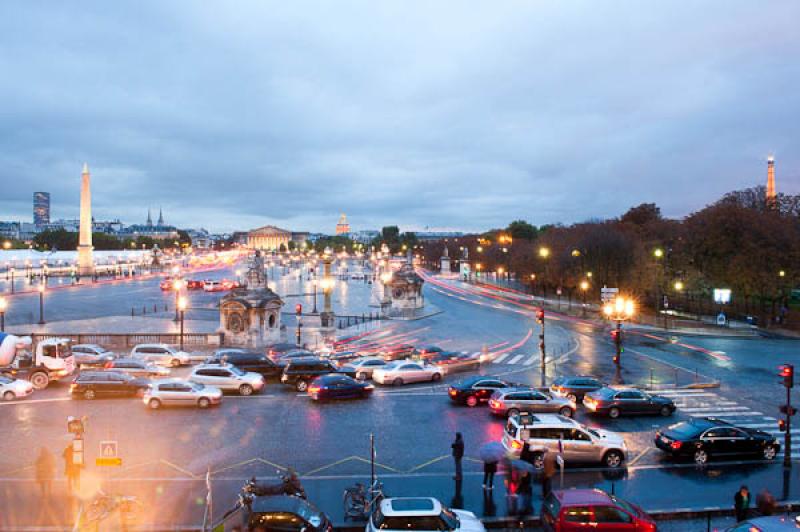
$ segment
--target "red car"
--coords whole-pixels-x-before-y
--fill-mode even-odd
[[[553,532],[567,532],[593,530],[615,532],[657,532],[656,522],[639,507],[598,489],[553,490],[545,500],[542,506],[541,519],[543,530]]]
[[[187,289],[192,290],[202,290],[204,286],[204,282],[200,280],[188,280],[187,283]]]
[[[160,289],[163,291],[169,291],[173,289],[173,279],[169,277],[167,277],[160,282]]]

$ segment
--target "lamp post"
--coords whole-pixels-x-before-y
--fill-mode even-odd
[[[175,316],[174,320],[175,322],[179,321],[179,303],[180,293],[183,283],[181,279],[175,279],[173,282],[173,289],[175,293]]]
[[[530,276],[530,286],[531,296],[535,295],[534,294],[535,283],[536,275],[535,273],[531,273]]]
[[[5,314],[7,307],[7,301],[4,297],[0,297],[0,332],[4,332],[5,324]]]
[[[187,307],[187,301],[186,297],[179,297],[178,300],[177,307],[180,313],[180,335],[179,340],[180,350],[183,351],[184,347],[184,319],[185,311]]]
[[[622,342],[622,322],[631,319],[635,312],[635,303],[631,298],[617,297],[613,303],[609,303],[605,305],[603,311],[607,318],[617,321],[616,328],[612,333],[616,349],[616,354],[614,358],[614,363],[619,367],[621,364]]]
[[[545,279],[541,282],[542,288],[542,292],[543,305],[546,295],[546,282],[548,275],[548,259],[550,255],[550,249],[547,247],[540,247],[538,251],[539,257],[544,261],[545,267]]]
[[[587,305],[586,300],[586,293],[590,286],[588,280],[583,280],[580,284],[580,289],[582,293],[582,298],[583,312],[582,312],[584,319],[586,316],[586,309]]]
[[[38,288],[39,294],[39,314],[40,314],[38,323],[41,325],[45,325],[44,314],[44,301],[45,285],[41,283]]]
[[[11,294],[14,294],[15,290],[15,282],[14,278],[15,274],[15,270],[14,266],[11,266],[10,270],[11,284]]]
[[[661,285],[664,266],[664,262],[660,259],[664,259],[664,252],[662,248],[657,248],[653,251],[653,255],[657,263],[660,262],[658,265],[658,271],[656,275],[656,287],[655,294],[656,298],[655,305],[656,323],[656,327],[658,323],[658,318],[661,311],[662,305]],[[664,322],[664,328],[667,329],[666,317],[665,313]]]

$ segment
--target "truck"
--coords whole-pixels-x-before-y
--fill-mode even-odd
[[[21,337],[0,332],[0,374],[19,379],[25,379],[31,382],[36,390],[41,390],[47,387],[51,381],[58,380],[72,375],[75,370],[75,362],[71,347],[71,340],[67,338],[49,338],[39,341],[33,349],[31,337]]]

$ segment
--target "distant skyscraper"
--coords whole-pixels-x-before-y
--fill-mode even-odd
[[[152,219],[150,210],[148,207],[148,210],[146,224],[147,227],[152,227],[153,223],[152,224]]]
[[[161,208],[159,210],[159,216],[157,224],[159,226],[164,226],[163,212]]]
[[[336,234],[339,235],[348,234],[350,231],[350,227],[347,221],[345,214],[342,214],[336,226]]]
[[[46,192],[34,192],[33,197],[33,220],[35,226],[42,226],[50,223],[50,193]]]
[[[766,201],[768,205],[774,205],[777,199],[777,195],[775,183],[774,162],[774,156],[769,156],[767,160],[768,166],[768,170],[766,192]]]

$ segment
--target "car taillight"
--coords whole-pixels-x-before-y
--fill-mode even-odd
[[[308,388],[309,393],[317,393],[322,389],[318,386],[312,386]]]
[[[500,404],[499,401],[490,398],[489,403],[490,408],[499,408]]]
[[[678,441],[673,441],[670,445],[671,448],[676,450],[681,448],[682,444],[682,442]]]
[[[454,396],[455,396],[457,392],[456,390],[451,388],[449,391],[449,395]]]
[[[523,446],[522,442],[521,442],[517,440],[513,440],[512,439],[511,444],[512,449],[517,450],[521,450]]]

